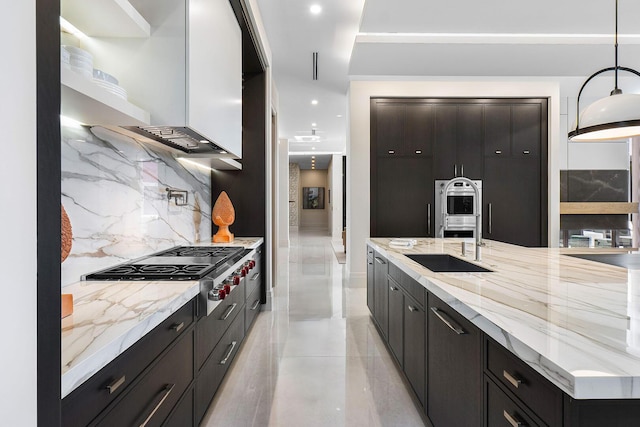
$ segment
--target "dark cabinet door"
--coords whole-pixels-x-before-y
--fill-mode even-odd
[[[401,155],[404,148],[403,140],[404,118],[404,105],[397,103],[386,103],[382,101],[378,101],[375,105],[375,118],[372,122],[372,133],[376,141],[376,146],[375,155],[380,156]]]
[[[425,405],[425,383],[426,379],[425,374],[426,365],[425,361],[426,343],[426,317],[424,309],[419,306],[409,297],[405,295],[404,302],[404,371],[413,389],[421,404]]]
[[[376,170],[372,177],[372,202],[373,210],[371,224],[371,236],[380,237],[408,237],[433,236],[433,195],[434,191],[433,178],[431,167],[431,157],[382,157],[377,159]]]
[[[404,125],[404,149],[403,154],[410,155],[432,156],[434,136],[434,107],[432,104],[412,103],[405,104]]]
[[[374,314],[374,265],[373,257],[367,257],[367,305],[371,313]]]
[[[428,294],[428,338],[429,336],[427,363],[427,414],[434,427],[476,427],[482,425],[482,395],[481,336],[480,330],[435,296]]]
[[[485,159],[485,178],[483,184],[483,203],[484,207],[483,234],[485,238],[531,247],[542,246],[545,231],[542,225],[542,210],[545,205],[541,196],[540,160],[536,158],[518,157],[505,158],[489,157]]]
[[[376,253],[374,257],[374,278],[375,282],[374,299],[374,317],[385,338],[388,336],[388,278],[387,280],[388,267],[387,260],[383,257]]]
[[[404,338],[404,296],[402,291],[397,283],[393,279],[389,278],[388,284],[389,282],[388,303],[389,307],[388,334],[388,342],[390,347],[400,366],[404,366],[404,355],[403,350]]]
[[[513,133],[512,142],[512,155],[515,157],[538,157],[540,154],[542,125],[543,121],[546,121],[546,117],[542,117],[542,106],[538,103],[531,104],[515,105],[512,108]]]
[[[457,113],[458,109],[457,105],[437,104],[435,107],[435,122],[434,169],[434,179],[449,179],[459,174],[456,163],[457,161],[457,140],[458,128]]]
[[[464,176],[473,179],[482,179],[482,175],[483,131],[483,105],[475,105],[459,105],[457,113],[458,133],[457,138],[456,169],[459,176]]]
[[[484,156],[510,157],[511,153],[511,106],[502,104],[490,104],[485,106],[484,113]]]

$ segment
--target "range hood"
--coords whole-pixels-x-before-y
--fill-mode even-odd
[[[124,126],[124,128],[132,132],[159,143],[191,155],[203,155],[221,157],[225,155],[230,158],[233,156],[213,142],[209,140],[192,129],[184,126],[180,127],[168,126]]]

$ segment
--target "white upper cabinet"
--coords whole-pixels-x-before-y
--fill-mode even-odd
[[[241,128],[242,124],[242,58],[241,31],[234,13],[228,0],[189,0],[188,43],[188,125],[214,142],[240,158],[242,154]]]
[[[242,152],[242,56],[241,33],[236,17],[228,0],[61,0],[61,15],[87,36],[76,37],[63,33],[62,44],[70,44],[90,52],[93,57],[93,67],[116,77],[120,87],[126,90],[126,99],[104,91],[104,85],[96,84],[92,79],[78,75],[68,68],[62,70],[62,110],[64,114],[88,124],[108,125],[113,129],[117,126],[162,126],[189,127],[228,152],[227,157],[241,158]]]

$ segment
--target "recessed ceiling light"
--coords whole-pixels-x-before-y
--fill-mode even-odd
[[[317,148],[313,147],[312,146],[312,150],[315,150]]]
[[[310,11],[311,13],[316,15],[321,13],[322,12],[322,8],[320,5],[316,4],[315,4],[310,7]]]
[[[312,127],[316,127],[317,125],[317,123],[312,123],[311,125]]]
[[[312,106],[313,105],[317,105],[318,104],[318,100],[315,99],[311,101]]]
[[[312,156],[312,159],[315,159],[315,156]]]
[[[336,117],[340,118],[343,117],[341,114],[338,114]]]

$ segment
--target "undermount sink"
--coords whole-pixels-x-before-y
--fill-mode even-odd
[[[450,255],[444,254],[406,254],[406,256],[430,270],[434,272],[493,272],[493,271]]]

